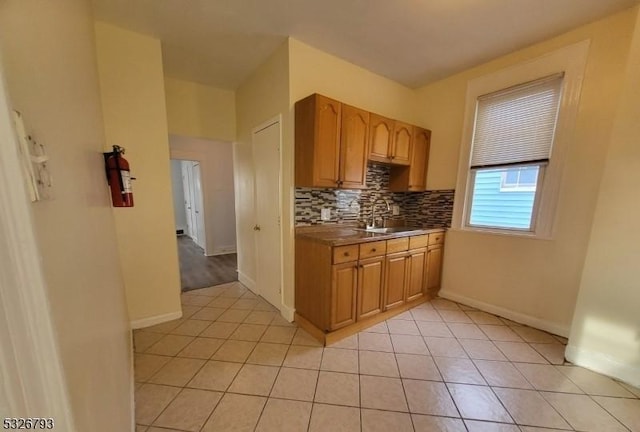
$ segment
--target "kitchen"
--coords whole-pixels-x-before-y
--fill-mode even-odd
[[[49,301],[32,303],[52,316],[49,365],[60,365],[60,424],[67,418],[83,430],[131,430],[137,414],[139,431],[220,429],[227,421],[248,419],[248,430],[293,424],[316,431],[334,420],[355,430],[381,427],[412,430],[502,428],[637,429],[637,366],[637,202],[638,16],[637,6],[624,2],[520,45],[500,33],[498,39],[513,43],[493,55],[437,76],[397,76],[353,63],[294,35],[270,39],[268,52],[245,74],[237,73],[225,84],[179,75],[175,67],[193,64],[176,55],[188,50],[166,44],[147,27],[131,28],[145,14],[109,13],[119,3],[95,1],[93,6],[69,0],[67,9],[33,2],[4,2],[1,18],[3,62],[10,99],[50,149],[59,194],[51,202],[2,208],[31,213],[41,262]],[[486,88],[485,77],[505,79],[503,89],[553,74],[521,77],[519,66],[557,53],[582,67],[571,123],[561,134],[569,144],[538,166],[555,187],[544,192],[540,236],[518,236],[467,230],[463,195],[472,183],[468,91]],[[148,203],[170,203],[167,133],[202,136],[234,142],[240,285],[221,287],[179,297],[174,239],[161,233],[172,229],[171,215]],[[417,184],[411,180],[411,145],[357,151],[359,163],[332,180],[349,183],[348,189],[298,179],[295,104],[315,93],[369,115],[369,128],[355,128],[354,137],[371,130],[371,118],[394,120],[402,140],[411,135],[431,144]],[[281,127],[279,183],[280,187],[280,305],[272,306],[256,296],[256,251],[255,210],[253,129],[277,116]],[[323,337],[293,325],[296,314],[310,316],[296,284],[296,232],[323,228],[326,223],[366,225],[341,231],[306,263],[317,260],[318,292],[331,290],[330,273],[340,265],[340,300],[333,319],[328,305],[317,305],[322,317],[312,318]],[[115,140],[124,143],[138,179],[135,209],[115,211],[102,198],[101,151]],[[441,41],[438,52],[427,52],[421,45],[434,39],[420,36],[406,45],[388,44],[390,64],[400,54],[435,61],[461,50]],[[490,25],[468,34],[464,17],[498,17],[505,7],[490,15],[449,10],[444,26],[463,21],[456,44],[469,40],[475,52]],[[212,31],[235,19],[264,23],[252,8],[241,15],[217,14],[204,27]],[[388,234],[352,231],[383,223],[428,229]],[[514,179],[508,174],[500,187],[526,193],[533,183],[521,172]],[[183,10],[165,9],[174,25],[159,27],[186,35]],[[322,14],[363,5],[357,1],[310,13],[311,24]],[[530,14],[538,22],[555,16],[532,1]],[[341,169],[335,163],[323,164],[322,182]],[[583,4],[564,10],[570,18],[586,11]],[[425,256],[435,249],[442,255],[430,267]],[[131,325],[145,327],[134,332],[136,353],[131,353]],[[573,48],[586,50],[586,56],[561,55]],[[237,55],[251,50],[228,42]],[[2,273],[12,276],[18,267],[5,266]],[[37,315],[24,313],[11,326]],[[553,167],[561,155],[562,175]],[[565,358],[585,368],[564,365]]]

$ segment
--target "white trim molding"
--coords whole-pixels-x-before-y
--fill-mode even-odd
[[[259,295],[259,294],[256,289],[256,285],[255,281],[244,273],[242,271],[238,270],[238,281],[252,292],[257,295]]]
[[[212,256],[216,256],[237,253],[237,249],[235,245],[228,245],[226,246],[222,246],[214,248],[213,253],[209,254],[205,254],[205,256],[211,257]]]
[[[293,322],[295,317],[295,308],[292,308],[282,303],[281,308],[281,314],[285,320],[290,321],[288,322]]]
[[[31,210],[22,172],[2,71],[0,66],[0,345],[0,373],[4,378],[0,384],[0,401],[3,417],[54,417],[56,430],[76,431],[64,372],[48,297],[48,292],[33,224]]]
[[[527,325],[534,328],[546,331],[559,336],[568,337],[570,328],[568,326],[559,324],[504,308],[487,303],[465,296],[446,290],[441,290],[438,295],[443,298],[476,308],[483,311],[505,318],[518,323]]]
[[[584,40],[556,50],[539,57],[470,80],[467,86],[463,133],[461,144],[452,222],[452,228],[464,231],[478,231],[544,239],[553,238],[555,215],[559,196],[562,173],[567,151],[572,141],[575,122],[578,113],[581,90],[591,40]],[[564,77],[561,97],[550,160],[544,171],[544,176],[536,204],[532,231],[523,231],[494,228],[485,228],[469,226],[465,217],[469,214],[473,186],[470,166],[478,97],[487,94],[552,75],[557,73],[564,73]]]
[[[573,363],[594,371],[617,379],[636,387],[640,387],[640,368],[627,364],[619,362],[614,358],[605,354],[580,348],[570,342],[567,346],[565,353],[566,359]]]
[[[133,330],[137,329],[146,328],[155,325],[174,320],[182,318],[182,311],[178,311],[160,315],[154,316],[131,321],[130,325]]]

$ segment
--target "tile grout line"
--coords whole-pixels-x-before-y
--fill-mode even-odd
[[[307,432],[311,432],[310,431],[311,422],[315,408],[317,392],[318,386],[319,384],[322,361],[324,357],[324,351],[325,345],[323,345],[320,360],[320,362],[318,366],[318,377],[316,381],[312,403],[311,411],[307,427]]]
[[[403,391],[403,392],[407,406],[407,410],[412,427],[415,432],[416,429],[414,421],[406,391],[406,390],[400,369],[397,357],[397,353],[395,351],[395,347],[393,347],[393,338],[392,341],[392,346],[394,349],[393,355],[398,373],[399,378]],[[431,352],[427,348],[427,352]],[[426,341],[425,344],[426,347]]]

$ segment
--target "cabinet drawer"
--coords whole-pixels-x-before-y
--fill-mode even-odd
[[[360,259],[363,259],[371,257],[381,256],[386,254],[386,241],[376,241],[378,242],[373,242],[361,244],[359,251],[360,255]]]
[[[420,235],[418,236],[414,236],[410,237],[409,245],[409,249],[415,249],[425,247],[429,244],[429,235]]]
[[[428,244],[431,245],[441,244],[444,243],[444,232],[437,232],[439,233],[435,233],[429,234],[429,237]]]
[[[359,257],[358,254],[358,245],[346,245],[348,246],[333,247],[333,263],[338,264],[353,261],[357,261]]]
[[[387,241],[387,253],[391,253],[400,252],[408,250],[409,244],[409,238],[407,237],[402,238],[392,239]]]

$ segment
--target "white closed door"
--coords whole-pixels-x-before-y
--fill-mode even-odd
[[[201,170],[200,163],[194,161],[192,169],[194,216],[196,236],[194,240],[200,247],[205,248],[205,236],[204,217],[203,198],[202,191]]]
[[[184,198],[185,211],[187,224],[187,235],[194,240],[195,234],[193,218],[193,212],[191,180],[191,162],[187,161],[181,161]]]
[[[278,309],[281,309],[282,301],[281,289],[282,281],[280,210],[281,206],[280,189],[280,122],[276,121],[254,131],[253,136],[253,152],[255,176],[255,188],[256,222],[254,226],[256,245],[256,286],[258,294]]]

